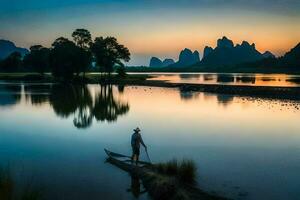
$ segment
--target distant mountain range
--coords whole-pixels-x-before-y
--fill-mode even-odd
[[[28,53],[30,52],[25,48],[21,48],[16,46],[13,42],[6,40],[0,40],[0,60],[3,59],[4,59],[10,55],[10,54],[14,52],[18,52],[23,56]]]
[[[300,69],[300,43],[298,43],[298,44],[283,56],[278,58],[270,56],[268,57],[264,57],[263,59],[253,62],[243,63],[236,66],[240,67],[243,65],[246,65],[252,67],[283,67],[296,70],[299,69]],[[263,54],[264,55],[267,53]]]
[[[281,64],[294,67],[300,67],[300,43],[297,44],[297,45],[288,52],[281,58],[278,60],[280,60]]]
[[[156,57],[152,57],[150,61],[150,65],[148,66],[152,67],[156,67],[158,68],[162,67],[166,67],[175,63],[176,62],[172,59],[166,59],[163,61]]]
[[[186,48],[180,52],[179,58],[178,62],[177,62],[171,66],[174,67],[189,66],[194,64],[200,62],[200,55],[198,51],[197,50],[193,52],[190,49]]]
[[[169,67],[177,67],[198,66],[216,66],[235,65],[241,63],[250,62],[254,62],[266,58],[276,58],[269,50],[264,53],[260,53],[256,48],[254,43],[250,44],[246,41],[244,41],[240,44],[234,45],[233,41],[224,36],[223,38],[217,40],[217,46],[214,48],[206,46],[203,51],[203,57],[201,61],[200,60],[199,52],[197,51],[192,52],[191,50],[186,48],[180,52],[179,59],[176,63],[170,64],[167,65]],[[150,63],[149,67],[166,67],[166,65],[161,61],[157,58],[153,57]]]
[[[172,66],[174,67],[189,66],[194,64],[200,62],[200,56],[198,51],[197,50],[193,52],[190,49],[186,48],[180,52],[179,56],[179,60],[176,62],[172,59],[166,59],[163,61],[156,57],[153,57],[151,58],[149,67],[155,67],[157,68],[162,67]]]
[[[266,51],[262,54],[263,58],[276,58],[276,56],[269,51]]]
[[[223,65],[221,66],[228,65],[235,65],[240,63],[251,62],[257,61],[267,57],[275,57],[272,53],[268,51],[263,54],[259,52],[256,48],[254,43],[250,45],[247,41],[244,41],[240,44],[234,45],[232,40],[230,40],[226,37],[225,36],[222,38],[217,40],[217,47],[213,49],[213,48],[209,47],[205,47],[205,54],[203,59],[198,63],[196,65],[214,66],[219,65]]]

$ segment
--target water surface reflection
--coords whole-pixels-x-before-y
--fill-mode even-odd
[[[19,85],[3,84],[0,89],[1,99],[0,106],[5,107],[15,105],[19,103],[23,95],[25,101],[35,106],[41,106],[44,104],[49,104],[58,117],[65,118],[73,117],[73,123],[76,128],[87,128],[91,126],[94,118],[96,121],[109,122],[113,122],[117,120],[119,116],[126,114],[130,108],[128,103],[117,98],[115,98],[112,85],[103,85],[99,86],[98,90],[92,94],[92,92],[87,85],[56,84],[48,84],[40,85],[32,84]],[[120,94],[124,91],[124,87],[119,87],[118,90]],[[21,91],[23,87],[25,91]]]
[[[246,98],[229,95],[187,92],[175,89],[148,87],[135,87],[90,85],[84,86],[80,85],[25,84],[0,84],[0,165],[9,163],[23,173],[33,174],[45,189],[46,200],[59,199],[69,200],[96,199],[115,199],[128,200],[139,196],[139,199],[148,199],[139,181],[111,165],[105,163],[104,147],[130,156],[130,138],[133,127],[141,126],[144,139],[148,146],[151,159],[155,162],[171,160],[175,157],[193,159],[199,170],[198,182],[203,189],[235,199],[272,199],[277,200],[286,199],[297,200],[300,194],[298,188],[300,177],[299,171],[300,165],[300,128],[299,124],[300,110],[299,102],[253,98]],[[146,154],[142,150],[141,157],[146,160]],[[247,82],[252,79],[242,79]],[[240,195],[249,194],[245,197]]]
[[[19,85],[1,84],[0,87],[0,106],[5,107],[13,106],[14,105],[20,102],[21,96],[21,86]]]
[[[173,83],[180,83],[203,84],[217,84],[238,85],[242,85],[263,86],[272,86],[291,87],[295,87],[300,86],[300,75],[272,74],[262,74],[240,73],[182,73],[150,73],[153,77],[148,80],[161,80]]]

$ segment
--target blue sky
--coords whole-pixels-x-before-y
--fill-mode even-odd
[[[77,28],[86,28],[90,30],[94,37],[111,35],[116,37],[129,48],[132,54],[131,65],[146,65],[151,56],[157,56],[162,58],[169,57],[176,59],[180,50],[186,47],[202,52],[205,45],[215,46],[215,41],[224,34],[239,44],[243,39],[255,43],[260,51],[270,50],[276,54],[281,55],[290,48],[300,41],[300,0],[267,0],[263,1],[253,0],[179,0],[175,1],[167,0],[161,1],[153,0],[47,0],[0,0],[0,38],[12,40],[19,46],[29,47],[34,44],[41,44],[49,47],[54,39],[60,36],[70,37],[73,30]]]

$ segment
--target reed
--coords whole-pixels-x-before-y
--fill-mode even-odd
[[[196,180],[197,170],[195,163],[191,160],[187,160],[185,159],[181,161],[179,161],[175,159],[172,160],[165,163],[161,163],[154,165],[154,171],[155,169],[158,173],[170,176],[174,176],[175,177],[181,182],[187,184],[196,184]]]

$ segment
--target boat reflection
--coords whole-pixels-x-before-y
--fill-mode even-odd
[[[145,194],[147,192],[145,188],[144,190],[143,187],[141,184],[140,180],[137,176],[133,175],[131,175],[131,184],[129,189],[127,189],[127,192],[131,192],[133,196],[137,199],[143,194]]]

